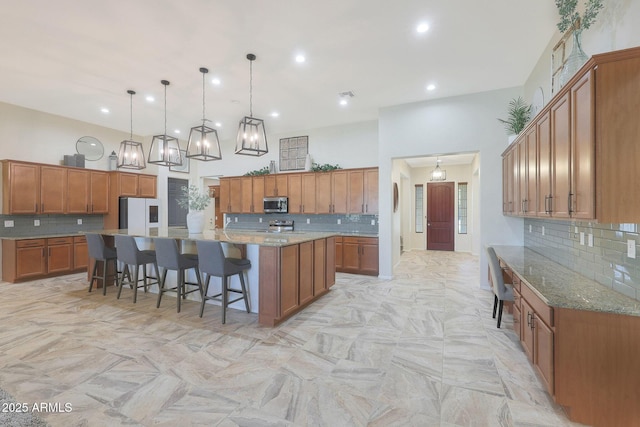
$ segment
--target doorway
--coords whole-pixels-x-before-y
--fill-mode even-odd
[[[427,250],[454,251],[455,241],[454,226],[455,222],[454,213],[455,202],[454,198],[455,192],[455,182],[441,182],[437,183],[427,183]]]
[[[185,197],[182,187],[188,187],[189,181],[186,179],[168,178],[168,226],[182,226],[186,227],[186,217],[188,210],[178,205],[177,200],[182,199]]]

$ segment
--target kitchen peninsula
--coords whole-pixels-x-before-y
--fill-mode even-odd
[[[246,246],[246,257],[251,260],[252,266],[248,273],[248,283],[252,311],[258,313],[260,324],[273,326],[283,321],[326,293],[335,282],[335,233],[307,232],[274,233],[255,231],[233,231],[221,229],[205,231],[201,234],[189,234],[187,229],[179,228],[152,228],[145,230],[110,230],[98,231],[104,236],[107,244],[112,244],[114,235],[128,235],[151,242],[156,237],[171,238],[181,241],[183,252],[196,253],[195,242],[199,240],[216,240],[226,244]]]

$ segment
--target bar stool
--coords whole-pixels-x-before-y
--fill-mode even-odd
[[[200,270],[204,273],[206,278],[200,312],[202,318],[206,300],[212,300],[221,301],[222,305],[222,323],[226,324],[226,310],[228,305],[244,298],[245,307],[248,314],[250,309],[244,278],[243,272],[251,268],[251,263],[249,259],[227,258],[219,241],[206,241],[198,240],[196,242],[198,255],[200,262]],[[213,276],[222,278],[221,292],[215,295],[207,296],[210,279]],[[236,274],[240,276],[241,290],[230,288],[228,278]],[[242,295],[235,299],[228,301],[228,292],[232,292]]]
[[[158,266],[156,262],[156,253],[152,250],[139,250],[133,236],[119,235],[115,235],[115,241],[117,252],[117,258],[119,262],[123,263],[126,267],[133,266],[135,267],[132,281],[130,275],[127,283],[134,289],[133,302],[136,303],[137,299],[137,291],[139,287],[143,287],[146,294],[149,285],[159,283],[159,275]],[[154,279],[153,275],[148,277],[146,265],[153,264],[156,274],[155,281],[149,282],[148,279]],[[117,297],[119,300],[124,282],[124,273],[119,281],[119,288]],[[144,266],[143,278],[139,279],[139,272],[140,266]],[[137,285],[141,280],[143,285]]]
[[[504,301],[509,301],[513,302],[514,300],[513,288],[511,283],[505,283],[498,258],[493,247],[489,246],[486,249],[489,260],[489,266],[493,287],[494,294],[493,318],[496,318],[496,309],[499,306],[497,322],[497,328],[500,328]]]
[[[91,274],[89,292],[91,292],[94,282],[96,282],[96,288],[98,285],[98,280],[102,280],[103,295],[106,295],[107,277],[112,277],[118,282],[118,276],[120,273],[117,269],[117,253],[115,248],[107,247],[101,234],[88,233],[86,237],[88,248],[89,256],[95,260],[94,266]],[[109,262],[113,262],[114,273],[108,275],[108,266]],[[102,261],[102,275],[97,275],[98,263]]]
[[[176,240],[168,238],[154,238],[158,266],[164,269],[161,276],[157,305],[159,309],[163,293],[168,292],[177,292],[177,312],[179,313],[181,309],[181,299],[185,299],[187,294],[198,291],[202,294],[203,290],[201,277],[198,268],[198,254],[181,254]],[[177,282],[174,288],[165,288],[167,272],[170,270],[177,272]],[[194,269],[196,274],[197,283],[192,283],[185,280],[185,272],[190,269]],[[186,291],[186,285],[196,286],[196,288]]]

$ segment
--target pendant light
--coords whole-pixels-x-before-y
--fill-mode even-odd
[[[167,111],[166,106],[166,100],[167,86],[171,83],[166,80],[161,80],[161,82],[164,86],[164,135],[154,135],[149,153],[148,162],[162,166],[181,166],[183,162],[178,139],[174,137],[167,135],[166,115]]]
[[[268,153],[268,149],[265,129],[263,119],[253,118],[252,105],[252,64],[256,57],[254,54],[247,54],[246,58],[250,61],[250,114],[242,119],[239,124],[235,153],[244,155],[261,156]]]
[[[431,173],[431,181],[442,181],[446,180],[446,170],[441,169],[440,166],[440,162],[441,162],[438,157],[436,163],[436,167]]]
[[[203,67],[198,70],[202,73],[202,83],[203,91],[202,102],[203,108],[202,121],[202,125],[191,128],[186,153],[186,157],[204,161],[220,160],[222,158],[221,153],[219,138],[216,130],[205,125],[208,120],[205,117],[205,76],[208,72],[208,69]]]
[[[119,151],[117,157],[117,168],[142,170],[146,167],[145,156],[143,150],[142,143],[133,140],[133,127],[132,98],[136,92],[132,90],[127,90],[127,92],[130,96],[130,138],[121,142]]]

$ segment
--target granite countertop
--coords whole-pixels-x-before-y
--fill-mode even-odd
[[[52,238],[65,237],[74,237],[81,236],[92,231],[81,231],[77,232],[58,233],[50,234],[46,234],[27,236],[5,236],[0,239],[7,240],[17,240],[40,239]]]
[[[241,230],[226,230],[222,229],[210,230],[206,230],[200,234],[190,234],[186,228],[160,227],[162,228],[151,228],[147,230],[130,230],[123,229],[117,230],[102,230],[97,232],[104,235],[130,235],[136,237],[150,238],[159,237],[166,237],[175,239],[191,241],[202,240],[214,240],[234,244],[249,244],[263,246],[273,246],[278,247],[292,245],[329,237],[336,235],[338,233],[318,232],[289,232],[273,233],[257,231]]]
[[[517,246],[494,246],[497,255],[548,305],[553,307],[640,316],[640,301],[628,297],[581,275],[528,248]]]

